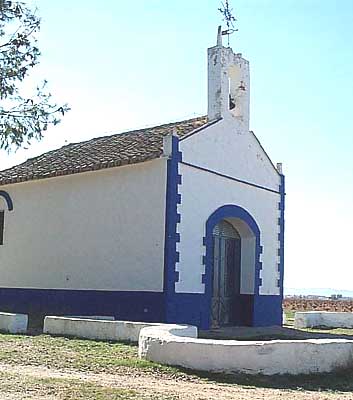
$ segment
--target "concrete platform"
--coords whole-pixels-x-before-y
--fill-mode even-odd
[[[272,326],[274,327],[225,327],[203,331],[199,331],[199,336],[200,338],[224,340],[271,340],[282,339],[286,340],[321,339],[344,339],[353,340],[353,330],[352,335],[340,334],[333,334],[325,332],[325,331],[318,333],[307,332],[289,327]]]
[[[353,336],[350,336],[350,340],[334,339],[331,334],[329,339],[318,338],[318,334],[313,338],[301,337],[304,335],[308,336],[306,332],[296,331],[290,328],[275,327],[271,328],[226,328],[210,331],[205,334],[214,337],[207,340],[196,336],[196,327],[177,325],[166,325],[142,328],[139,339],[139,356],[146,359],[168,365],[175,365],[190,369],[215,372],[273,375],[280,374],[301,374],[326,373],[342,368],[353,368]],[[218,340],[222,336],[227,336],[225,340]],[[239,340],[228,340],[233,336]]]

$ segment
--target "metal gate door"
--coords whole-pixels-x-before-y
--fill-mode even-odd
[[[226,221],[222,221],[214,228],[213,235],[214,254],[213,267],[213,289],[211,317],[212,321],[211,325],[213,328],[232,324],[234,320],[234,313],[236,296],[240,291],[240,237],[238,233],[232,225]]]

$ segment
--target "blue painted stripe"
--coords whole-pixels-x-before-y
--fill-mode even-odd
[[[164,294],[160,292],[110,291],[78,290],[40,289],[6,288],[0,288],[0,307],[1,311],[29,314],[48,315],[102,315],[113,316],[117,319],[137,321],[154,322],[159,322],[164,321],[165,310],[164,309]]]
[[[206,172],[216,175],[220,177],[224,178],[253,187],[270,192],[278,194],[280,194],[280,192],[273,189],[269,188],[259,185],[243,180],[227,175],[221,173],[216,171],[189,163],[182,161],[181,163],[184,165]]]
[[[10,196],[6,191],[0,190],[0,197],[3,197],[5,200],[9,211],[12,211],[13,209],[13,202]]]

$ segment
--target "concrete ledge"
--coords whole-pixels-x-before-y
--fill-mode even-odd
[[[88,316],[72,315],[66,315],[63,317],[68,318],[86,319],[95,320],[105,320],[114,321],[115,319],[115,317],[113,316],[100,316],[92,315]]]
[[[326,328],[353,328],[353,313],[343,312],[335,312],[313,311],[308,312],[295,312],[294,328],[319,328],[321,327]]]
[[[340,368],[353,368],[353,340],[332,339],[248,341],[197,339],[198,332],[197,328],[193,326],[135,322],[125,321],[113,321],[47,316],[44,322],[44,332],[50,334],[79,337],[90,339],[139,342],[139,357],[164,364],[180,366],[191,369],[215,372],[258,374],[270,375],[279,374],[305,374],[330,372]]]
[[[139,334],[142,328],[154,326],[159,324],[153,323],[149,323],[122,321],[98,320],[80,317],[79,318],[67,317],[46,316],[44,322],[43,333],[55,335],[59,335],[98,340],[125,341],[134,342],[138,342]]]
[[[339,368],[353,367],[353,341],[343,340],[328,340],[324,339],[308,340],[239,341],[227,340],[196,339],[197,331],[195,327],[187,326],[174,325],[166,326],[147,327],[141,330],[139,341],[139,356],[155,362],[198,370],[217,372],[238,372],[250,374],[262,374],[266,375],[283,374],[304,374],[329,372]]]
[[[24,314],[19,314],[5,313],[1,312],[0,315],[0,331],[17,334],[18,333],[25,333],[27,332],[28,322],[28,316]]]

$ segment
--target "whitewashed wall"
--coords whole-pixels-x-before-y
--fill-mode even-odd
[[[180,143],[180,147],[183,153],[183,161],[191,163],[211,169],[223,174],[238,178],[262,186],[264,186],[277,191],[280,183],[280,179],[273,166],[258,142],[253,133],[243,131],[241,126],[236,119],[228,112],[222,120],[195,134],[185,139]]]
[[[75,289],[136,291],[163,291],[165,212],[166,159],[159,159],[139,164],[25,183],[3,186],[13,199],[14,211],[5,213],[5,223],[4,245],[0,247],[0,287]]]
[[[179,187],[182,201],[177,210],[181,215],[181,220],[177,228],[180,235],[180,243],[176,244],[180,255],[180,260],[176,267],[179,272],[179,281],[176,285],[176,292],[183,292],[204,293],[204,285],[201,280],[204,269],[202,258],[206,251],[202,240],[205,235],[205,225],[208,218],[215,210],[227,204],[237,205],[248,211],[256,221],[261,231],[261,244],[263,248],[261,259],[263,265],[261,273],[262,283],[260,294],[275,295],[279,294],[278,281],[279,277],[278,270],[279,259],[278,254],[279,243],[278,238],[279,228],[278,224],[280,195],[230,180],[226,178],[185,165],[181,163],[179,172],[182,176],[182,183]],[[278,191],[280,182],[280,178],[251,132],[238,134],[236,124],[231,117],[221,121],[198,133],[180,142],[180,148],[183,154],[183,161],[189,163]],[[247,294],[254,292],[249,279],[253,279],[253,274],[242,270],[241,293]]]

